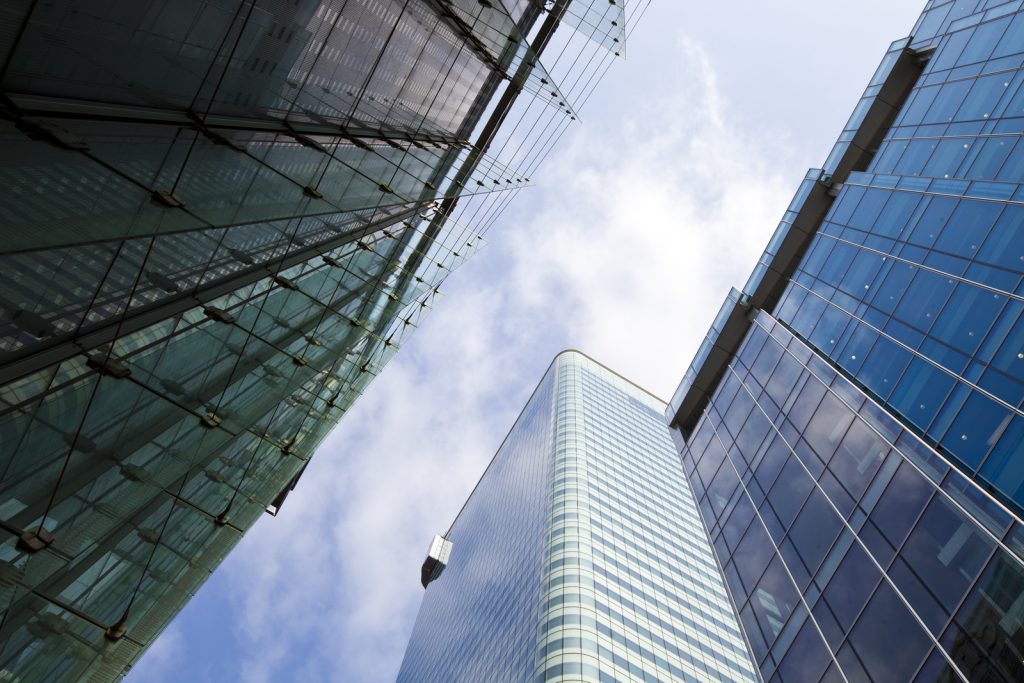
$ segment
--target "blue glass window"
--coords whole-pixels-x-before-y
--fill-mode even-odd
[[[888,486],[871,511],[870,518],[893,546],[899,547],[914,522],[921,513],[934,490],[930,482],[922,478],[912,466],[903,462],[897,470]]]
[[[990,368],[985,370],[977,383],[980,388],[991,393],[1011,405],[1015,406],[1020,405],[1024,398],[1024,385],[1017,381],[994,369]]]
[[[849,630],[869,596],[877,585],[881,574],[858,543],[853,543],[835,573],[824,590],[824,599],[844,632]]]
[[[835,306],[827,306],[824,310],[813,331],[807,336],[813,345],[827,353],[831,353],[850,321],[850,316]]]
[[[1005,31],[1010,21],[1010,17],[1006,17],[979,26],[972,37],[971,41],[961,55],[957,65],[965,65],[988,59],[992,53],[999,39]]]
[[[1001,181],[1018,182],[1024,182],[1024,143],[1018,141],[1013,150],[1013,152],[1003,164],[997,174],[996,179]],[[1024,87],[1020,90],[1024,94]]]
[[[969,40],[973,34],[973,29],[970,29],[949,35],[942,43],[937,53],[929,63],[928,67],[932,72],[939,71],[953,67],[962,53]]]
[[[831,458],[839,442],[853,418],[851,411],[833,394],[829,393],[824,396],[815,414],[803,434],[804,438],[811,446],[825,463]]]
[[[956,381],[946,373],[918,358],[914,357],[908,366],[903,378],[890,397],[891,404],[914,424],[924,429],[931,422]]]
[[[961,679],[949,665],[947,661],[938,648],[933,648],[932,652],[918,674],[914,679],[914,683],[952,683]],[[969,680],[990,680],[986,678],[975,678],[973,677]]]
[[[739,482],[735,471],[729,463],[723,463],[717,474],[708,486],[707,495],[713,507],[716,519],[723,512],[727,504]]]
[[[1017,138],[1003,137],[994,137],[985,141],[981,150],[971,165],[966,177],[973,179],[991,180],[995,179],[997,174],[1017,142]]]
[[[752,607],[749,605],[740,612],[740,616],[744,631],[747,637],[754,655],[755,661],[759,662],[767,654],[768,650],[764,635],[761,633],[760,628],[754,615]]]
[[[868,603],[849,637],[849,641],[867,673],[875,683],[904,683],[910,679],[930,649],[930,641],[900,599],[884,581]],[[893,647],[893,643],[899,643],[899,647]]]
[[[924,622],[927,628],[935,633],[940,632],[949,617],[948,613],[940,604],[931,591],[901,557],[897,557],[892,563],[887,572],[897,588],[907,600],[917,614]]]
[[[898,125],[905,126],[910,126],[920,124],[936,99],[939,93],[941,86],[935,85],[917,89],[908,103],[904,108],[901,116],[897,121]]]
[[[776,404],[782,406],[789,400],[799,378],[802,369],[798,362],[788,354],[784,354],[780,359],[776,368],[766,387],[766,392]]]
[[[927,161],[935,150],[936,144],[934,140],[917,139],[910,142],[894,168],[894,172],[901,175],[919,175],[923,169]]]
[[[859,420],[855,420],[844,437],[836,454],[828,464],[829,468],[855,498],[860,499],[888,451],[888,446],[865,424]]]
[[[841,350],[841,355],[834,356],[842,367],[852,374],[859,373],[873,346],[878,338],[878,334],[873,330],[865,325],[853,323],[847,330],[847,338]]]
[[[978,529],[941,497],[935,497],[910,534],[900,555],[947,611],[951,611],[958,603],[986,562],[994,544],[981,534]]]
[[[697,465],[697,471],[700,477],[703,482],[710,482],[726,457],[726,452],[717,438],[712,438],[708,443]]]
[[[982,467],[980,471],[981,476],[1019,505],[1024,505],[1024,420],[1020,416],[1014,415]]]
[[[887,190],[869,188],[863,195],[851,217],[846,221],[846,225],[865,231],[869,231],[886,204],[890,194]]]
[[[733,549],[737,546],[742,534],[744,533],[754,516],[755,511],[747,496],[741,496],[722,529],[722,535],[728,546]]]
[[[816,296],[808,294],[803,299],[791,323],[796,330],[807,336],[827,305],[823,300]]]
[[[754,522],[750,526],[736,550],[733,558],[738,574],[748,593],[752,590],[774,554],[774,549],[768,535],[760,523]]]
[[[875,287],[870,299],[871,303],[880,310],[888,314],[892,314],[898,305],[917,271],[913,265],[900,262],[894,262],[885,275],[881,283]]]
[[[910,243],[925,247],[931,247],[956,208],[957,200],[947,197],[930,197],[925,210],[907,238]]]
[[[1006,30],[1001,37],[990,58],[996,59],[1024,51],[1024,14],[1017,14],[1013,18]]]
[[[842,243],[835,243],[827,260],[817,275],[821,279],[831,283],[839,282],[849,267],[854,258],[860,251],[856,247]]]
[[[969,355],[973,355],[988,331],[989,327],[996,318],[1006,301],[1005,297],[965,283],[958,283],[931,330],[931,334],[938,339]]]
[[[1024,266],[1024,206],[1009,205],[1005,209],[979,250],[978,259],[1016,271],[1020,271]]]
[[[780,475],[768,495],[768,500],[784,527],[788,527],[795,517],[814,483],[796,458],[790,458],[786,463]]]
[[[925,176],[948,177],[958,168],[968,153],[970,146],[969,142],[959,138],[942,139],[935,145],[933,152],[921,174]]]
[[[882,143],[879,150],[873,158],[868,170],[869,172],[886,174],[892,173],[896,164],[909,145],[909,141],[898,139],[890,139]]]
[[[965,80],[945,84],[941,87],[931,107],[923,118],[922,123],[946,123],[952,121],[954,116],[960,107],[968,91],[973,84],[972,80]]]
[[[948,450],[969,468],[973,469],[978,466],[993,444],[999,440],[1010,421],[1010,412],[979,392],[971,391],[954,421],[940,442]]]
[[[809,619],[804,624],[790,646],[778,669],[777,679],[789,683],[817,683],[826,667],[831,663],[831,658],[817,630]]]
[[[1007,90],[1009,83],[1007,76],[1003,74],[996,74],[979,78],[975,81],[974,85],[955,117],[957,121],[982,119],[990,117],[1000,99]]]
[[[1002,205],[993,203],[963,200],[958,205],[946,224],[935,244],[937,248],[956,255],[972,257],[987,235],[1002,210]]]
[[[840,289],[854,297],[859,298],[864,296],[865,292],[870,286],[885,261],[884,257],[869,251],[859,249],[840,285]]]
[[[879,235],[895,238],[899,236],[903,229],[908,223],[911,216],[921,201],[923,195],[915,193],[897,191],[892,193],[883,211],[874,224],[872,232]]]
[[[755,476],[762,489],[766,491],[770,489],[790,454],[790,449],[782,438],[776,437],[765,451],[763,456],[755,471]]]
[[[883,337],[879,337],[872,349],[870,359],[861,370],[858,375],[858,379],[866,386],[883,399],[888,398],[899,378],[910,362],[911,358],[910,352]]]
[[[789,536],[809,574],[815,572],[842,528],[842,524],[826,498],[819,490],[814,489],[806,504],[790,529]]]
[[[750,598],[750,604],[764,634],[770,643],[777,637],[799,601],[799,596],[780,559],[776,554]]]
[[[746,390],[740,389],[737,394],[730,407],[724,412],[724,424],[727,429],[729,434],[734,436],[738,433],[754,405],[754,401]]]

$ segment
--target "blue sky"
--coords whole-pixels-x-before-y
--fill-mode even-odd
[[[489,244],[448,280],[438,307],[322,446],[279,516],[262,518],[129,675],[128,683],[254,681],[393,681],[422,596],[418,568],[432,535],[447,528],[553,356],[562,348],[577,347],[664,398],[672,393],[730,286],[743,284],[807,168],[821,164],[888,44],[910,31],[923,0],[733,0],[728,3],[656,0],[629,40],[628,59],[615,65],[554,153],[488,235]]]

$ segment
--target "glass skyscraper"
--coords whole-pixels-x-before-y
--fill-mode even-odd
[[[1002,0],[931,0],[908,37],[892,44],[822,169],[810,170],[743,291],[732,290],[667,410],[684,466],[760,673],[765,681],[1024,681],[1024,216],[1024,14],[1021,3]]]
[[[424,568],[426,592],[398,678],[402,682],[453,681],[757,681],[756,676],[693,497],[679,467],[677,455],[663,421],[664,403],[581,353],[566,350],[555,359],[445,537],[447,545],[435,542]]]
[[[276,514],[321,440],[434,305],[443,279],[483,244],[483,234],[527,180],[625,43],[622,2],[483,0],[118,0],[93,4],[57,0],[0,4],[0,404],[0,680],[110,680],[121,674],[162,629],[264,510]]]

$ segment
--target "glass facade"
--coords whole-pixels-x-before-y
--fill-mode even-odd
[[[665,404],[584,355],[567,350],[554,361],[445,538],[452,543],[445,572],[428,586],[399,675],[399,681],[754,681],[758,680],[692,495],[678,467],[676,453],[662,419]]]
[[[161,0],[153,2],[13,2],[0,6],[0,202],[4,217],[0,257],[0,679],[110,681],[126,671],[263,511],[276,514],[321,440],[435,304],[444,278],[483,245],[483,234],[527,180],[545,150],[571,120],[625,37],[621,5],[575,0],[557,3],[402,0]],[[550,45],[558,56],[546,68],[539,58]]]
[[[744,290],[733,291],[667,411],[677,446],[762,677],[767,681],[1024,681],[1024,336],[1024,189],[1024,13],[1022,3],[999,0],[929,1],[911,36],[892,44],[823,168],[809,172]]]

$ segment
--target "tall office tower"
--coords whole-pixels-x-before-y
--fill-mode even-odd
[[[139,0],[95,3],[14,1],[0,5],[0,477],[0,680],[108,680],[120,674],[153,639],[263,511],[276,512],[320,441],[433,305],[443,278],[482,245],[482,235],[529,175],[618,53],[625,37],[622,2],[474,0]],[[546,69],[539,58],[550,47],[557,56]]]
[[[1024,316],[1024,70],[1024,18],[1020,2],[931,0],[908,38],[892,44],[823,168],[809,172],[744,290],[731,293],[673,399],[668,413],[684,464],[755,658],[765,681],[1024,681]]]
[[[757,681],[691,493],[679,469],[676,454],[662,417],[666,404],[581,353],[566,350],[555,359],[448,532],[437,539],[422,569],[426,592],[399,675],[398,681]]]

